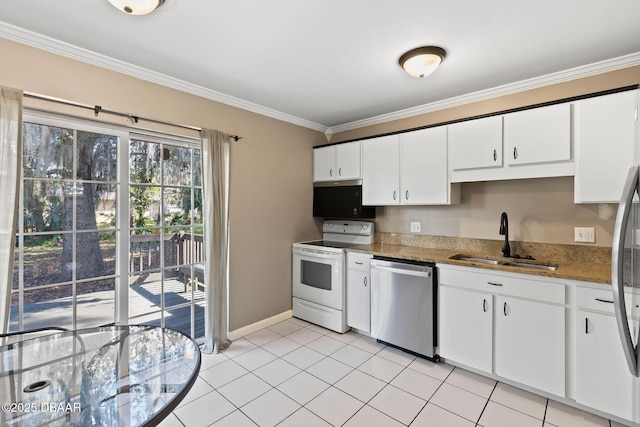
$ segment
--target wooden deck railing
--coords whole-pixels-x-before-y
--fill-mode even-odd
[[[142,234],[130,236],[130,245],[129,260],[131,273],[141,272],[152,269],[157,269],[161,267],[161,246],[164,245],[164,250],[165,266],[178,266],[188,264],[204,263],[204,243],[202,235],[194,235],[182,233],[166,233],[162,242],[160,234]]]

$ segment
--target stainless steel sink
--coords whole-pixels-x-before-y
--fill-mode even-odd
[[[557,270],[558,266],[553,264],[549,264],[526,260],[522,260],[515,258],[499,259],[488,257],[483,257],[461,254],[457,254],[450,257],[453,260],[465,261],[473,263],[492,265],[512,266],[531,269],[553,271]]]
[[[493,265],[498,265],[503,263],[504,261],[491,258],[474,256],[461,254],[456,255],[452,256],[448,259],[466,261],[476,263],[488,264]]]

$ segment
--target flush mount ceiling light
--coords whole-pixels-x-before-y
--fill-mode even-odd
[[[440,64],[444,59],[446,55],[446,51],[440,47],[430,46],[414,48],[402,55],[399,59],[400,66],[410,75],[416,77],[424,77],[432,73]]]
[[[108,0],[113,6],[122,11],[128,14],[135,15],[145,15],[152,12],[163,4],[166,0]]]

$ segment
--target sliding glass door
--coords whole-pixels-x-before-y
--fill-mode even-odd
[[[194,337],[204,337],[204,287],[203,276],[204,262],[202,200],[202,187],[200,150],[189,145],[174,145],[162,140],[145,137],[134,137],[129,142],[129,172],[130,216],[131,220],[129,265],[130,269],[129,283],[130,287],[129,312],[132,323],[162,324]]]
[[[204,251],[202,239],[202,200],[200,152],[196,141],[149,135],[132,135],[125,129],[100,125],[84,121],[37,114],[25,115],[21,202],[22,206],[17,232],[10,320],[10,330],[24,330],[47,326],[57,326],[74,329],[113,323],[151,323],[173,328],[195,338],[203,336],[204,286],[201,279]]]

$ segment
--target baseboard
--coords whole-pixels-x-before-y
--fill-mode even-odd
[[[250,334],[264,328],[271,326],[280,322],[287,319],[291,318],[293,314],[292,309],[287,311],[271,317],[229,332],[227,337],[232,341],[240,338]]]

